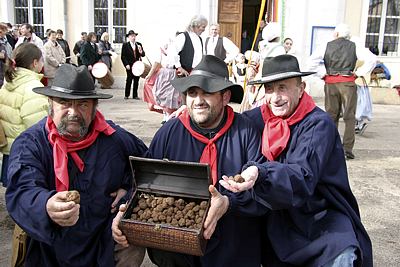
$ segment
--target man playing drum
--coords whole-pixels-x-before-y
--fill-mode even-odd
[[[137,61],[141,61],[141,57],[145,57],[145,53],[143,50],[142,43],[136,42],[136,38],[137,34],[131,29],[126,35],[128,41],[123,44],[121,54],[121,59],[126,70],[127,75],[125,89],[125,95],[124,100],[129,98],[131,89],[132,81],[133,79],[133,87],[132,98],[138,100],[140,99],[137,94],[138,87],[139,83],[139,76],[134,75],[132,72],[132,68],[133,64]]]

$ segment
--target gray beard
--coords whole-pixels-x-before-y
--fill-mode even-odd
[[[71,136],[69,132],[67,130],[67,122],[70,120],[77,120],[80,126],[79,133],[78,131],[78,136],[73,136],[73,138],[78,140],[83,138],[84,137],[85,137],[88,132],[89,129],[90,128],[86,127],[84,120],[76,116],[65,116],[65,117],[61,119],[60,123],[57,125],[57,129],[60,135],[62,136],[66,136],[70,137]]]

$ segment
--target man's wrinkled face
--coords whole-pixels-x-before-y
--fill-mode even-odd
[[[222,92],[209,93],[198,87],[191,87],[186,92],[186,98],[187,108],[190,116],[194,123],[196,123],[199,127],[207,129],[212,129],[217,127],[223,118],[225,106],[230,102],[231,91],[229,90]]]
[[[286,118],[293,114],[296,109],[303,94],[305,87],[305,83],[298,78],[291,78],[287,79],[264,84],[265,91],[266,95],[266,102],[270,109],[274,115],[279,117]]]
[[[94,117],[96,110],[96,105],[95,100],[91,99],[84,99],[74,100],[54,97],[49,99],[49,104],[50,114],[55,124],[60,135],[64,137],[73,141],[78,141],[85,137],[88,132],[91,123]]]
[[[200,36],[205,30],[205,28],[206,28],[208,24],[207,23],[203,23],[203,24],[198,25],[200,26],[193,27],[193,31],[198,35]]]

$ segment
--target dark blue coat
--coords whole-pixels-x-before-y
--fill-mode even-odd
[[[45,126],[46,118],[22,133],[15,141],[11,149],[8,173],[10,182],[6,192],[6,200],[7,208],[11,216],[19,226],[27,232],[30,237],[26,261],[26,266],[49,266],[53,267],[62,266],[80,267],[101,266],[107,267],[114,266],[114,243],[111,233],[111,225],[113,217],[110,211],[113,200],[110,194],[120,188],[130,189],[132,185],[132,176],[128,159],[128,155],[144,156],[147,149],[142,141],[113,123],[107,122],[117,131],[110,136],[99,134],[98,138],[89,148],[85,149],[83,159],[85,166],[83,173],[78,172],[75,178],[70,177],[70,190],[79,190],[81,199],[79,221],[72,227],[62,227],[54,223],[47,214],[46,209],[47,200],[56,193],[53,165],[53,151],[47,137]]]
[[[258,216],[266,213],[266,208],[253,201],[248,192],[237,194],[229,193],[217,183],[216,188],[223,194],[228,195],[230,202],[229,210],[218,223],[214,233],[208,242],[205,255],[200,260],[202,266],[217,267],[231,266],[260,267],[260,221]],[[231,127],[216,143],[218,151],[218,176],[220,180],[222,175],[234,175],[241,172],[242,166],[249,161],[258,161],[262,158],[260,147],[260,136],[258,132],[250,122],[239,114],[235,114],[234,122]],[[174,119],[167,122],[156,134],[149,148],[150,157],[159,159],[166,158],[171,160],[199,162],[203,150],[205,145],[193,137],[178,119]]]
[[[254,188],[254,198],[273,210],[267,215],[265,227],[269,242],[273,249],[264,251],[266,266],[321,266],[333,259],[349,246],[356,246],[359,252],[356,266],[372,266],[372,249],[369,237],[361,222],[357,202],[350,189],[344,153],[340,137],[336,127],[331,118],[317,106],[313,111],[306,116],[302,121],[290,127],[291,135],[287,147],[275,161],[261,164],[253,163],[260,169],[259,177]],[[261,133],[264,127],[264,122],[259,107],[244,114],[254,122]]]

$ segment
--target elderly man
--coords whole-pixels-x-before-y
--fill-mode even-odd
[[[266,58],[263,65],[262,78],[251,83],[264,85],[266,94],[266,104],[246,113],[262,134],[262,153],[269,160],[263,164],[252,162],[248,163],[245,171],[254,175],[241,185],[225,178],[220,183],[233,192],[237,192],[249,189],[255,201],[270,209],[264,228],[268,245],[263,254],[266,256],[263,263],[267,266],[372,266],[372,253],[371,242],[361,222],[357,202],[350,189],[343,149],[338,131],[329,115],[316,106],[312,98],[304,90],[306,85],[300,78],[313,72],[300,72],[297,59],[290,55],[282,55],[272,58]]]
[[[355,83],[355,79],[365,75],[375,67],[376,63],[376,57],[361,45],[350,41],[350,30],[348,25],[344,24],[338,24],[334,31],[334,40],[328,43],[326,46],[316,50],[310,58],[309,67],[310,70],[316,70],[322,59],[327,73],[319,73],[323,78],[325,82],[325,110],[331,116],[337,127],[341,112],[343,112],[343,118],[345,125],[343,137],[343,143],[345,154],[347,159],[355,159],[353,149],[355,141],[355,127],[356,121],[355,117],[357,102],[357,87]],[[355,71],[356,63],[357,60],[362,61],[362,66]]]
[[[243,94],[241,86],[232,84],[228,79],[228,71],[225,63],[216,57],[207,55],[188,77],[175,79],[172,83],[174,87],[185,94],[187,109],[180,117],[167,121],[156,134],[149,148],[150,157],[161,159],[166,158],[172,160],[210,163],[211,174],[214,186],[210,186],[211,204],[205,223],[204,238],[209,239],[204,257],[197,257],[152,249],[148,249],[150,257],[155,264],[165,267],[180,266],[214,266],[259,267],[261,254],[260,247],[260,237],[259,218],[255,217],[264,214],[268,209],[257,203],[251,201],[251,196],[246,192],[239,194],[233,194],[221,187],[217,182],[223,174],[234,175],[241,172],[241,167],[249,160],[260,161],[260,136],[250,122],[239,114],[234,113],[232,109],[228,104],[229,100],[240,102]],[[121,212],[113,221],[113,233],[115,241],[123,245],[128,246],[126,239],[118,228]]]
[[[11,150],[8,173],[10,182],[6,192],[6,202],[9,213],[16,223],[28,233],[27,245],[26,266],[102,266],[106,267],[114,266],[114,244],[110,230],[113,217],[112,213],[119,201],[132,186],[132,177],[127,156],[132,155],[143,156],[147,150],[143,142],[136,137],[110,121],[106,121],[97,108],[98,100],[113,97],[110,95],[97,93],[94,88],[94,84],[89,72],[85,66],[75,67],[69,64],[64,64],[57,71],[52,87],[41,87],[32,89],[37,93],[49,96],[49,116],[22,133],[14,142]],[[80,200],[71,201],[69,189],[79,191]]]
[[[201,60],[203,55],[203,42],[200,36],[204,31],[208,24],[208,20],[204,16],[200,15],[195,15],[191,20],[186,30],[182,33],[178,34],[174,42],[173,46],[170,50],[170,56],[174,62],[174,66],[177,70],[178,76],[188,76],[191,70],[197,66]]]
[[[220,27],[219,24],[210,24],[210,37],[207,37],[205,43],[205,54],[209,55],[213,55],[221,59],[226,63],[229,63],[233,61],[240,51],[238,47],[228,38],[219,36]]]

